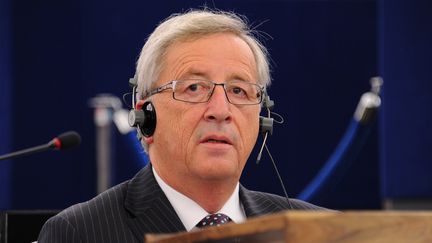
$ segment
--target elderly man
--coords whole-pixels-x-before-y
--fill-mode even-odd
[[[247,190],[239,184],[239,179],[259,133],[259,115],[265,87],[270,82],[269,67],[265,49],[254,37],[251,31],[242,19],[231,13],[200,10],[172,16],[160,24],[150,36],[143,48],[137,64],[137,101],[132,116],[132,123],[137,126],[144,147],[148,153],[151,163],[140,171],[134,178],[110,189],[89,201],[70,207],[49,220],[44,226],[39,237],[39,242],[142,242],[145,233],[163,233],[194,230],[202,226],[217,225],[232,221],[238,224],[250,217],[272,213],[288,209],[322,209],[313,205],[297,200],[288,201],[281,196]]]

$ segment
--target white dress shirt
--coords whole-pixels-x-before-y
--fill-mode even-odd
[[[196,224],[209,214],[199,205],[191,199],[176,190],[164,182],[162,178],[161,179],[153,167],[152,169],[157,182],[173,207],[187,231],[190,231],[196,229]],[[239,198],[239,184],[238,182],[232,194],[224,205],[217,213],[222,213],[230,217],[233,222],[238,223],[244,222],[246,220],[246,216],[242,205]]]

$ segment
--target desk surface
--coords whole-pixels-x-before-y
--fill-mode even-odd
[[[199,231],[165,235],[158,235],[150,234],[145,236],[145,242],[159,243],[166,242],[300,242],[304,243],[311,242],[317,243],[322,242],[348,242],[352,243],[369,242],[373,243],[376,242],[432,242],[432,211],[406,211],[402,212],[392,211],[358,211],[336,212],[323,212],[295,211],[293,212],[285,212],[251,219],[241,224],[228,224],[218,227],[210,227]]]

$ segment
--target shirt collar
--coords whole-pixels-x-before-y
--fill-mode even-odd
[[[191,199],[176,190],[164,182],[159,176],[152,166],[153,172],[157,182],[168,199],[185,227],[187,231],[194,229],[197,223],[207,215],[209,214],[199,205]],[[239,184],[238,182],[232,194],[222,208],[217,213],[223,213],[229,216],[233,222],[238,223],[244,222],[246,218],[244,210],[239,198]]]

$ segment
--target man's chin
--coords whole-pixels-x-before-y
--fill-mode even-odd
[[[206,180],[229,180],[235,178],[239,179],[238,178],[241,171],[239,167],[237,162],[219,160],[217,161],[208,161],[204,164],[200,164],[200,168],[198,169],[198,173],[200,178]]]

